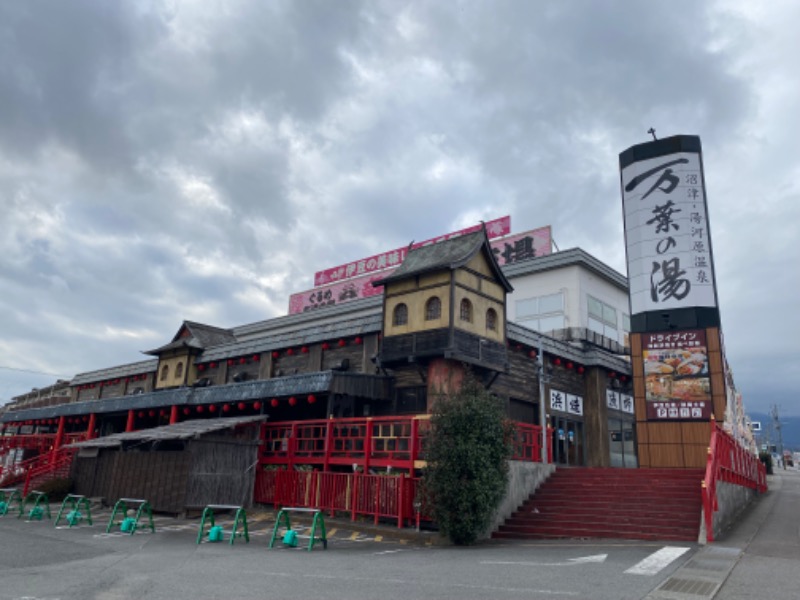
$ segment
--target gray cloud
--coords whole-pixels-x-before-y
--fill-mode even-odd
[[[580,246],[625,272],[617,166],[618,152],[645,139],[652,125],[660,136],[694,132],[703,138],[720,295],[729,358],[749,408],[790,401],[792,363],[797,363],[792,298],[800,286],[794,247],[800,215],[796,146],[798,86],[791,61],[800,48],[790,24],[799,11],[791,3],[755,10],[747,3],[647,2],[270,2],[63,2],[36,0],[0,6],[0,245],[3,294],[0,298],[0,366],[69,374],[140,359],[140,352],[165,342],[185,317],[227,327],[285,313],[290,294],[311,287],[313,271],[510,213],[515,232],[550,224],[560,248]],[[48,382],[35,375],[0,369],[0,399]]]

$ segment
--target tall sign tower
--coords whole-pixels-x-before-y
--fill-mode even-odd
[[[631,313],[631,353],[637,424],[637,442],[640,467],[701,467],[705,465],[709,435],[708,422],[712,415],[722,420],[725,414],[726,397],[719,314],[700,140],[698,136],[680,135],[633,146],[619,155]]]

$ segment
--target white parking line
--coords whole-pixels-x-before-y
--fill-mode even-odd
[[[690,549],[686,547],[676,547],[666,546],[647,557],[632,567],[625,571],[626,574],[647,575],[654,575],[670,564],[672,562]]]

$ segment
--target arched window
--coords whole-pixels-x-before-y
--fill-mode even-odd
[[[401,303],[394,307],[393,318],[393,325],[395,326],[408,325],[408,308],[405,303]]]
[[[428,321],[433,320],[437,320],[441,318],[441,300],[435,296],[428,299],[425,306],[425,320]]]
[[[461,300],[460,307],[460,320],[467,322],[472,322],[472,305],[470,301],[466,298]]]
[[[166,381],[169,375],[169,365],[163,365],[163,366],[161,370],[160,381],[164,382],[165,381]]]
[[[175,378],[181,378],[183,375],[183,363],[179,362],[176,366],[175,374]]]
[[[497,331],[497,313],[493,308],[489,308],[486,313],[486,326],[487,330],[493,331]]]

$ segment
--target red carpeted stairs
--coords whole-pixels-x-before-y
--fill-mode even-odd
[[[697,541],[701,516],[701,482],[704,476],[704,469],[563,468],[558,470],[526,500],[512,516],[493,534],[493,538],[510,539],[584,538],[607,538],[676,541]]]

